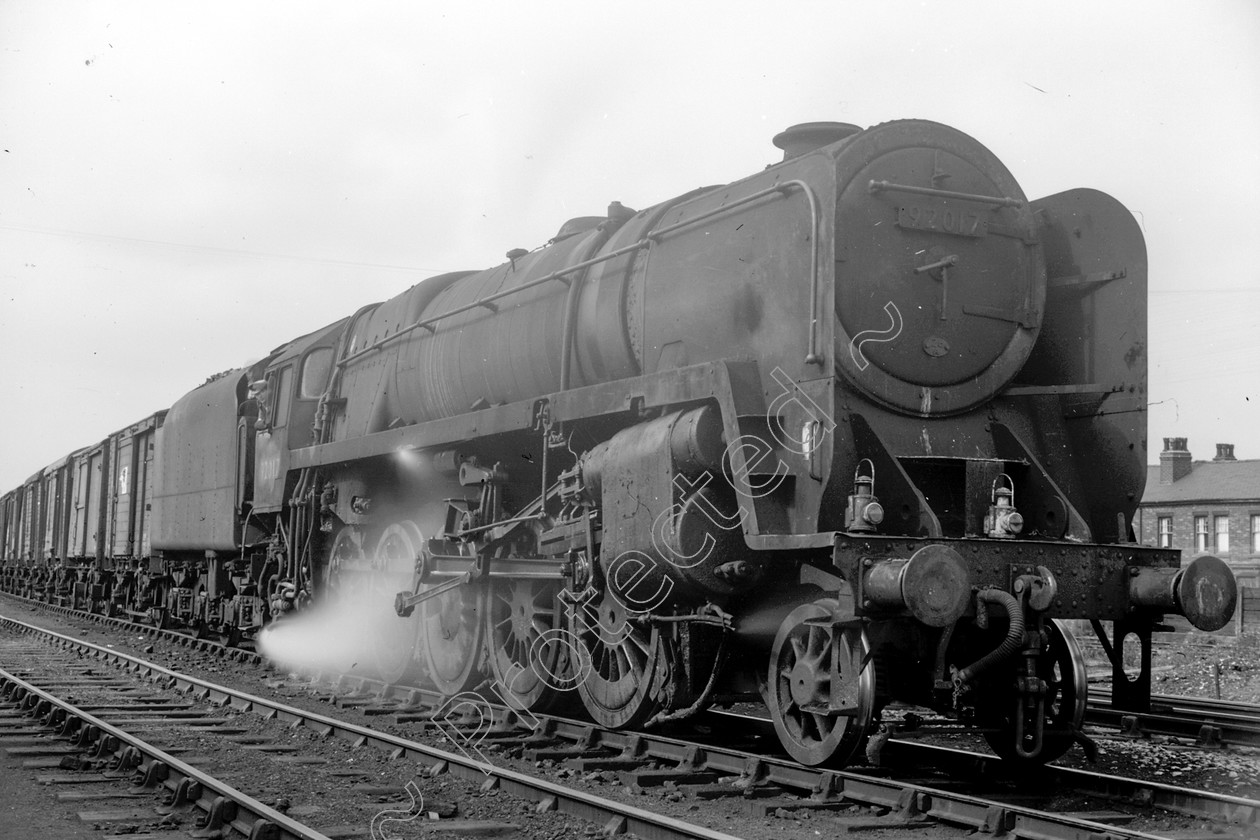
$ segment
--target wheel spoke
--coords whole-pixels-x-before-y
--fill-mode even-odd
[[[797,607],[782,622],[771,651],[772,666],[767,686],[769,707],[781,742],[793,758],[810,765],[844,765],[856,751],[873,716],[874,700],[873,674],[854,674],[856,714],[843,716],[833,715],[817,708],[829,702],[836,674],[832,673],[832,656],[837,653],[840,669],[858,669],[862,660],[852,652],[865,649],[858,629],[838,631],[829,625],[811,622],[833,619],[840,605],[834,600],[826,599]]]
[[[584,678],[574,681],[578,696],[592,717],[603,725],[617,727],[632,726],[643,722],[660,707],[661,700],[665,697],[659,677],[668,665],[664,657],[665,643],[658,638],[656,630],[629,623],[625,608],[609,595],[583,608],[583,615],[590,620],[581,624],[580,643],[585,649],[577,654],[578,661],[569,665],[582,671]],[[539,612],[546,617],[552,615],[552,606]],[[561,656],[561,646],[555,644],[556,653]],[[575,657],[571,651],[566,660]]]
[[[806,658],[807,650],[803,640],[795,633],[788,638],[792,649],[794,660],[798,661]]]
[[[822,628],[810,626],[808,630],[808,657],[811,664],[820,660],[825,653],[829,650],[830,634]]]

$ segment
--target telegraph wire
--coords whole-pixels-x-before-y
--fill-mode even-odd
[[[1148,295],[1191,295],[1214,294],[1260,294],[1260,288],[1253,289],[1231,288],[1218,288],[1214,289],[1172,290],[1148,290]]]
[[[172,242],[114,235],[4,224],[0,224],[0,229],[45,235],[129,243],[237,256],[246,256],[270,259],[278,259],[319,264],[413,272],[431,272],[435,274],[446,273],[444,269],[321,258],[307,257],[289,254],[281,254],[205,245]]]

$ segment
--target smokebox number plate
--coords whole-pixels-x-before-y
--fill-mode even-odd
[[[897,225],[904,229],[924,230],[968,237],[985,237],[988,232],[987,222],[981,213],[969,210],[961,210],[950,206],[904,205],[897,208]]]

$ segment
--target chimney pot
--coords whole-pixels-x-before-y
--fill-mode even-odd
[[[1191,456],[1187,446],[1187,438],[1182,437],[1164,438],[1165,447],[1160,456],[1160,485],[1171,484],[1189,474],[1192,468]]]

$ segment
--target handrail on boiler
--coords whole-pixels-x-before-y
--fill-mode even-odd
[[[786,194],[792,189],[800,189],[806,196],[810,206],[813,243],[810,289],[811,293],[808,353],[805,358],[806,364],[822,364],[822,358],[816,351],[818,315],[819,253],[820,243],[818,201],[808,183],[794,179],[779,183],[648,233],[640,240],[596,257],[588,259],[511,288],[503,290],[416,322],[338,361],[336,366],[343,367],[362,357],[380,350],[385,346],[419,329],[435,332],[434,324],[449,317],[478,308],[485,307],[497,300],[554,280],[570,284],[573,280],[567,276],[595,265],[651,246],[653,242],[688,226],[773,194]]]

